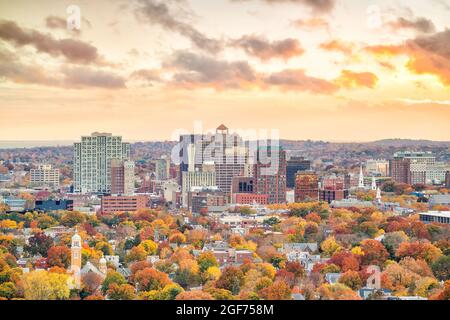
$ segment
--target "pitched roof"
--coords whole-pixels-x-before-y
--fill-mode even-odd
[[[228,130],[228,128],[223,124],[222,124],[216,129],[219,130]]]

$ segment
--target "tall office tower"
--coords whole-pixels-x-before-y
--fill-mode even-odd
[[[126,160],[122,160],[113,159],[111,162],[111,194],[120,195],[134,195],[135,177],[135,166],[133,161]]]
[[[195,171],[195,167],[199,167],[203,162],[203,150],[201,149],[203,136],[202,134],[189,134],[187,135],[180,135],[179,144],[180,151],[178,155],[180,160],[179,169],[179,184],[182,185],[183,172],[190,171]],[[189,163],[191,163],[191,169],[189,169]]]
[[[180,172],[192,171],[195,169],[201,169],[204,162],[214,162],[217,176],[218,185],[228,196],[230,193],[232,176],[242,174],[246,161],[246,153],[241,150],[245,147],[241,137],[236,134],[230,134],[228,128],[222,124],[217,128],[215,133],[209,134],[201,134],[181,135],[179,144],[180,150]],[[182,185],[183,173],[180,176],[180,184]],[[188,167],[191,162],[191,168]]]
[[[182,201],[183,207],[188,207],[188,196],[189,192],[191,192],[193,187],[216,187],[216,173],[213,171],[208,171],[204,172],[197,170],[195,171],[186,171],[182,173],[183,175],[181,193],[182,191]]]
[[[256,190],[255,188],[256,194],[264,194],[268,195],[268,204],[282,203],[286,203],[286,152],[280,147],[273,147],[269,146],[267,147],[262,147],[258,148],[254,173]]]
[[[296,177],[295,196],[295,202],[310,201],[317,201],[319,198],[319,180],[317,174],[311,171],[305,171],[303,172],[299,172]]]
[[[286,176],[286,183],[288,188],[295,188],[295,180],[297,172],[311,170],[311,161],[307,160],[303,157],[292,157],[287,161]]]
[[[80,193],[111,193],[111,160],[115,159],[120,160],[126,160],[130,158],[130,144],[122,142],[122,136],[114,136],[108,133],[94,133],[90,136],[83,136],[80,142],[74,144],[74,191]]]
[[[367,174],[370,175],[387,176],[389,173],[389,161],[388,161],[384,159],[370,159],[366,161],[366,165],[365,169]]]
[[[166,157],[164,156],[160,158],[162,159],[155,160],[155,170],[156,180],[166,180],[169,178],[170,162],[170,160]]]
[[[398,152],[394,154],[394,158],[390,164],[398,167],[395,168],[391,168],[391,177],[398,182],[413,184],[426,184],[426,175],[428,167],[429,167],[435,164],[435,156],[430,152]],[[405,174],[404,170],[408,170],[409,172]],[[404,162],[400,161],[403,160]]]
[[[60,173],[59,169],[54,169],[51,165],[47,164],[41,164],[35,169],[30,169],[30,182],[31,186],[36,187],[48,187],[54,189],[58,189],[60,184]]]

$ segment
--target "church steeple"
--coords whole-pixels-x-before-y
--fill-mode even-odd
[[[362,188],[366,187],[364,185],[364,179],[363,170],[362,163],[360,167],[359,179],[358,188]]]
[[[381,203],[381,191],[379,187],[377,188],[376,199],[378,203]]]
[[[375,191],[376,189],[377,191],[377,186],[375,177],[373,175],[372,179],[371,190]]]
[[[80,289],[81,285],[81,238],[78,233],[76,228],[75,233],[72,237],[71,242],[71,265],[70,269],[73,275],[74,280],[76,288]]]

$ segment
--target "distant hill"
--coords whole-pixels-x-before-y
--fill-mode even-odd
[[[382,146],[405,147],[427,146],[430,147],[450,147],[450,141],[439,141],[423,140],[401,139],[383,139],[385,140],[380,140],[367,143],[369,144]]]

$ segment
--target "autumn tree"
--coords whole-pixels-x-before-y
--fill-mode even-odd
[[[361,300],[361,298],[351,289],[345,285],[340,283],[334,284],[325,284],[321,285],[318,289],[318,294],[321,300]]]
[[[382,265],[386,261],[389,256],[389,254],[384,246],[378,241],[371,239],[366,239],[361,242],[361,249],[363,253],[362,257],[361,257],[363,265]]]
[[[179,294],[177,296],[175,300],[214,300],[212,296],[208,293],[200,290],[193,290],[191,291],[186,291]]]
[[[0,284],[0,297],[6,298],[9,299],[14,298],[16,294],[18,290],[17,291],[16,285],[12,282],[7,281],[9,282],[4,282]]]
[[[102,288],[101,289],[104,295],[108,291],[109,287],[113,284],[119,285],[126,284],[127,282],[125,278],[119,273],[115,271],[109,270],[102,284]]]
[[[128,253],[125,258],[125,261],[128,263],[132,262],[145,260],[148,254],[142,246],[136,246],[138,247],[133,247]]]
[[[328,262],[332,264],[338,265],[343,272],[345,272],[349,270],[358,271],[360,267],[360,256],[353,253],[344,251],[340,251],[335,253]]]
[[[332,235],[322,242],[321,246],[321,250],[328,256],[332,256],[335,253],[343,249],[342,248],[341,246]]]
[[[134,281],[139,291],[144,291],[159,290],[163,288],[167,285],[171,283],[171,281],[166,273],[157,270],[152,268],[145,268],[145,269],[137,271],[134,277]]]
[[[128,284],[120,284],[112,283],[107,291],[107,295],[108,299],[113,300],[133,300],[136,298],[135,289],[134,287]]]
[[[405,242],[400,245],[396,252],[396,257],[400,258],[408,256],[413,257],[416,259],[422,259],[428,262],[428,263],[432,263],[442,256],[442,251],[438,248],[432,244],[428,242]]]
[[[444,281],[450,280],[450,256],[446,255],[443,255],[433,262],[432,267],[433,272],[437,279]]]
[[[48,251],[51,246],[53,246],[53,239],[49,236],[45,235],[45,233],[41,232],[37,233],[36,233],[28,239],[28,243],[24,247],[25,251],[31,254],[31,255],[35,255],[39,254],[42,256],[46,257]]]
[[[361,287],[363,283],[359,273],[357,271],[349,270],[347,271],[341,275],[338,281],[343,284],[355,291],[361,288]]]
[[[282,281],[278,280],[273,283],[267,287],[259,291],[259,294],[263,299],[268,300],[291,300],[291,290],[289,285],[284,281]]]
[[[105,241],[100,241],[95,244],[95,249],[102,252],[104,256],[105,255],[113,255],[114,252],[113,251],[111,244]]]
[[[85,221],[85,217],[83,213],[76,211],[66,211],[62,217],[61,218],[60,223],[63,225],[71,228],[75,226],[84,222]]]
[[[48,257],[47,262],[49,267],[55,266],[63,268],[68,268],[70,264],[71,258],[71,252],[70,250],[67,246],[63,245],[61,246],[57,246],[51,247],[48,251]]]
[[[231,266],[224,269],[221,276],[220,277],[217,281],[216,283],[216,287],[228,290],[232,292],[235,295],[239,293],[240,289],[244,282],[244,276],[242,272],[239,268]]]
[[[68,284],[68,274],[50,273],[44,270],[39,270],[37,271],[33,271],[26,273],[22,276],[22,281],[25,299],[30,300],[59,300],[68,299],[70,295],[70,290]]]
[[[103,278],[99,275],[93,272],[89,272],[87,273],[82,275],[82,276],[81,280],[83,289],[90,295],[94,294],[101,285],[103,281]]]
[[[219,265],[215,256],[211,251],[206,251],[202,253],[197,257],[197,261],[200,268],[201,272],[205,272],[208,268],[212,267],[216,267],[219,266]]]

